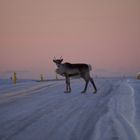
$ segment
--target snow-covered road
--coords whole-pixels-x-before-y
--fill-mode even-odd
[[[93,94],[91,85],[90,85],[86,94],[81,94],[80,91],[82,91],[84,84],[83,80],[72,80],[72,93],[64,93],[64,81],[37,82],[31,81],[32,82],[19,83],[16,85],[4,85],[0,86],[0,140],[139,140],[140,138],[140,102],[139,104],[140,96],[140,81],[132,79],[108,79],[96,79],[95,81],[99,90],[98,90],[97,94]]]

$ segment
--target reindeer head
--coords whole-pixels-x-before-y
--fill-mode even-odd
[[[56,59],[54,56],[53,62],[58,66],[62,63],[63,60],[61,56],[60,59]]]

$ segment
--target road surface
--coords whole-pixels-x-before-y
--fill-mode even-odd
[[[79,80],[72,80],[72,93],[64,93],[64,81],[36,82],[30,82],[20,83],[16,85],[6,85],[0,88],[0,140],[137,140],[140,138],[138,134],[138,123],[136,128],[136,111],[134,96],[134,92],[127,80],[117,79],[94,79],[98,89],[97,94],[93,94],[93,90],[91,84],[88,88],[88,90],[85,95],[80,93],[84,87],[84,81],[77,79]]]

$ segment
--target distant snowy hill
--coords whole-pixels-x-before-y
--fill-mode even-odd
[[[132,79],[128,78],[124,79],[112,78],[101,78],[95,80],[98,90],[97,94],[93,94],[92,88],[91,84],[88,88],[88,90],[85,95],[80,93],[84,87],[84,82],[80,79],[76,79],[71,81],[72,89],[72,93],[64,93],[65,81],[59,81],[37,82],[31,80],[29,81],[24,80],[19,82],[15,85],[10,82],[4,81],[0,81],[0,140],[140,140],[140,80]]]

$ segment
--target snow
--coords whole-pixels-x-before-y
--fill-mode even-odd
[[[64,93],[65,84],[63,80],[61,81],[36,82],[31,80],[27,81],[21,81],[14,85],[10,82],[4,82],[0,81],[1,85],[0,86],[0,140],[139,140],[140,138],[140,94],[140,80],[129,78],[122,79],[116,78],[99,78],[95,80],[98,90],[97,94],[93,94],[93,90],[92,85],[89,86],[86,94],[80,94],[84,87],[84,82],[80,79],[76,79],[71,81],[72,91],[71,93]]]

